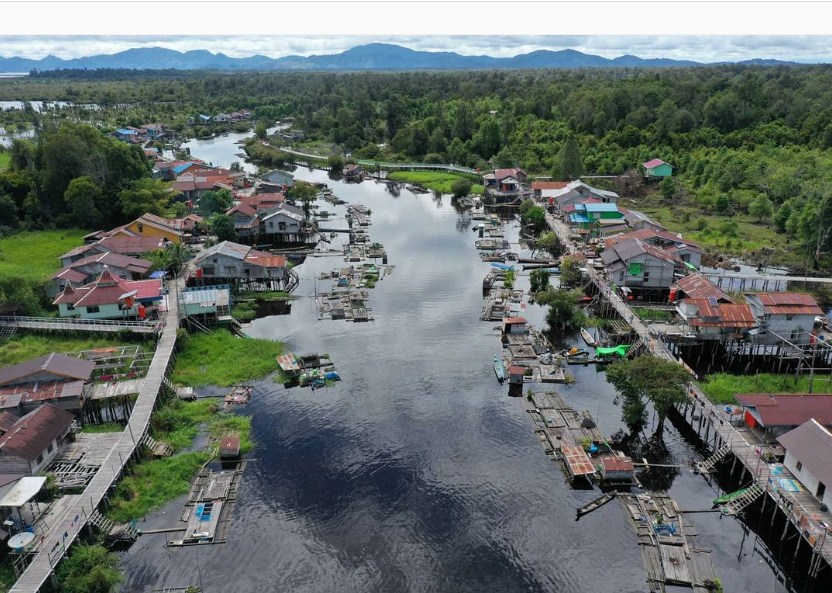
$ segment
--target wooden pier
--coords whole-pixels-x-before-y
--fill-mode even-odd
[[[642,494],[619,494],[618,497],[626,511],[626,516],[637,534],[648,578],[649,591],[666,591],[666,585],[688,586],[696,593],[704,593],[715,590],[717,577],[711,561],[710,551],[696,548],[690,543],[697,533],[680,511],[676,502],[667,495],[654,493]]]
[[[0,327],[46,331],[115,333],[122,331],[129,331],[142,334],[152,334],[161,331],[163,323],[159,321],[146,321],[78,319],[42,317],[3,316],[0,319]]]
[[[36,593],[49,578],[58,562],[62,559],[83,528],[97,512],[98,507],[121,476],[126,464],[141,445],[148,430],[151,416],[173,358],[179,314],[177,299],[170,298],[154,356],[142,385],[126,427],[81,495],[74,497],[61,516],[50,521],[51,529],[30,557],[28,565],[9,593]],[[168,285],[171,293],[177,289],[173,281]]]
[[[228,526],[245,464],[240,462],[234,469],[220,471],[204,470],[199,473],[192,484],[186,507],[179,520],[186,524],[165,531],[184,531],[181,539],[169,540],[166,545],[170,547],[176,547],[192,545],[225,543],[225,532]]]

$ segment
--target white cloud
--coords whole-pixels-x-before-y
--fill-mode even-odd
[[[332,54],[363,44],[377,42],[396,44],[422,51],[450,51],[465,55],[486,55],[506,57],[538,50],[574,49],[610,58],[630,54],[645,58],[689,59],[703,62],[732,61],[754,58],[769,58],[807,62],[832,62],[832,47],[829,36],[769,36],[753,35],[737,36],[605,35],[557,36],[511,35],[488,36],[484,35],[428,36],[406,35],[388,36],[350,35],[241,35],[219,36],[196,35],[184,36],[22,36],[0,35],[0,53],[5,57],[17,56],[36,59],[52,54],[62,58],[74,58],[98,54],[109,54],[135,47],[163,47],[179,51],[202,49],[235,57],[242,57],[260,54],[275,58],[292,55]]]

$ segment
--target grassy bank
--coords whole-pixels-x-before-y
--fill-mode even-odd
[[[69,229],[19,233],[0,239],[0,275],[7,275],[40,282],[47,280],[53,273],[60,269],[60,263],[59,256],[83,243],[82,238],[88,231]]]
[[[258,304],[261,302],[271,302],[289,300],[296,298],[284,291],[268,291],[264,292],[242,292],[235,296],[235,302],[230,314],[239,321],[244,322],[252,321],[257,315]]]
[[[433,171],[397,171],[388,175],[389,179],[399,182],[418,184],[426,188],[448,194],[452,193],[452,183],[457,180],[465,176],[455,174]],[[474,184],[470,193],[482,194],[485,188],[480,184]]]
[[[179,453],[167,458],[147,460],[139,464],[133,473],[118,484],[108,516],[117,521],[129,521],[146,515],[189,491],[191,482],[204,464],[211,459],[211,454],[201,451]],[[154,438],[169,444],[176,450],[187,448],[199,432],[201,426],[206,426],[211,443],[217,442],[223,435],[234,433],[240,436],[242,454],[250,451],[252,446],[250,436],[251,418],[220,411],[220,400],[211,398],[190,402],[174,400],[154,414],[152,421]]]
[[[68,337],[49,333],[51,334],[19,334],[0,346],[0,366],[5,366],[25,361],[52,352],[71,353],[92,349],[128,345],[139,345],[142,350],[153,350],[153,342],[126,342],[111,338],[80,338]]]
[[[275,357],[285,351],[283,342],[261,339],[239,338],[224,330],[219,329],[209,334],[193,334],[182,339],[182,349],[177,356],[172,378],[175,383],[195,387],[207,385],[215,385],[224,387],[261,378],[278,369]]]
[[[671,311],[657,309],[641,308],[634,308],[634,311],[639,318],[643,320],[666,322],[672,320],[674,313]]]
[[[725,373],[717,373],[710,376],[699,385],[712,402],[723,404],[736,404],[735,394],[740,393],[808,393],[809,385],[808,376],[802,376],[796,381],[794,375],[786,374],[733,375]],[[827,393],[832,392],[832,384],[825,380],[828,378],[815,376],[813,388],[814,393]]]
[[[11,160],[11,156],[9,152],[4,151],[0,153],[0,171],[3,171],[8,168]]]

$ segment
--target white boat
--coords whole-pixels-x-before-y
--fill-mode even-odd
[[[587,346],[593,347],[596,345],[596,341],[594,337],[590,333],[587,329],[582,327],[580,330],[581,335]]]

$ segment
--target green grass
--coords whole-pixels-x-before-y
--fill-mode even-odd
[[[107,517],[119,522],[126,522],[146,515],[178,497],[188,493],[191,482],[199,470],[211,458],[207,452],[189,452],[165,458],[142,462],[136,466],[134,473],[120,481],[116,487],[115,495],[111,499]]]
[[[422,186],[426,188],[448,194],[452,193],[451,187],[454,181],[465,176],[449,173],[430,171],[398,171],[388,175],[389,179],[394,181],[408,183],[414,183]],[[484,187],[480,184],[474,184],[470,193],[481,194],[484,192]]]
[[[195,387],[207,385],[226,386],[261,378],[279,369],[275,357],[285,352],[284,343],[270,340],[236,337],[226,330],[218,330],[210,334],[198,333],[185,338],[183,350],[178,353],[172,376],[174,383]]]
[[[5,151],[0,153],[0,172],[6,169],[10,166],[11,157],[10,153]]]
[[[8,555],[0,564],[0,592],[6,592],[13,586],[17,579],[12,564],[11,559]]]
[[[81,430],[82,433],[92,434],[99,433],[121,432],[125,429],[121,424],[114,422],[110,422],[97,425],[90,425],[84,426]]]
[[[27,334],[23,335],[19,334],[0,346],[0,366],[5,366],[15,364],[53,352],[70,353],[97,348],[102,348],[125,345],[134,345],[138,343],[128,343],[106,338],[73,338],[52,334],[47,335],[37,334]],[[141,350],[148,350],[153,346],[149,343],[139,343]]]
[[[129,521],[146,515],[189,491],[190,485],[199,470],[212,457],[208,452],[183,452],[171,457],[144,461],[137,466],[135,472],[118,483],[107,516],[117,521]],[[201,426],[207,426],[209,437],[212,443],[229,433],[240,435],[241,453],[248,453],[253,448],[250,436],[251,418],[230,413],[220,412],[220,399],[210,398],[187,403],[176,399],[153,414],[152,422],[154,438],[167,443],[177,450],[186,449],[197,435]]]
[[[643,320],[659,321],[666,322],[672,320],[674,315],[672,311],[654,309],[644,308],[634,308],[634,311],[639,318]]]
[[[251,321],[257,317],[258,302],[271,302],[289,300],[297,298],[284,291],[267,291],[261,292],[249,291],[247,292],[241,292],[235,299],[235,303],[231,311],[231,315],[239,321],[244,322]]]
[[[737,404],[735,394],[740,393],[808,393],[809,376],[803,375],[795,381],[794,375],[786,374],[733,375],[725,373],[718,373],[709,376],[700,385],[703,391],[709,398],[713,402],[721,404]],[[832,385],[827,381],[828,376],[815,376],[813,388],[814,393],[832,393]]]
[[[55,272],[60,269],[60,263],[59,256],[83,243],[82,238],[88,231],[73,229],[71,230],[55,230],[19,233],[0,239],[0,275],[9,275],[39,282],[45,281]]]

